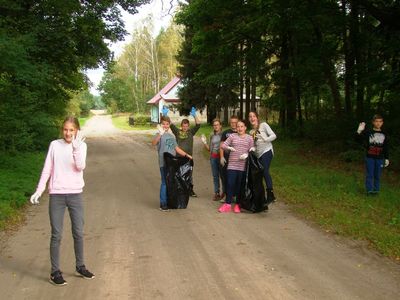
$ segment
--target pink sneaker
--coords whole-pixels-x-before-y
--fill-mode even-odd
[[[231,211],[231,204],[223,203],[225,204],[222,204],[218,210],[221,213],[226,213]]]
[[[241,212],[239,204],[235,204],[233,209],[234,213],[240,213]]]

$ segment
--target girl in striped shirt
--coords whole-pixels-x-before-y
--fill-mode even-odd
[[[227,194],[225,203],[217,210],[222,213],[231,211],[231,205],[233,197],[239,198],[242,179],[245,172],[246,160],[250,151],[254,151],[254,142],[252,137],[246,133],[246,126],[243,121],[239,121],[237,125],[237,133],[230,135],[226,141],[221,144],[222,149],[230,150],[229,162],[227,169]],[[237,201],[233,209],[235,213],[240,213],[240,207],[238,201]]]

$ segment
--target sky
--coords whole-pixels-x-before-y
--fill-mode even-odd
[[[155,29],[154,33],[156,36],[162,27],[166,28],[171,21],[172,17],[168,12],[170,7],[170,0],[152,0],[151,3],[142,6],[138,8],[138,13],[134,15],[131,15],[125,11],[122,11],[123,18],[128,35],[126,36],[124,41],[113,43],[109,46],[110,50],[114,52],[114,57],[117,58],[120,56],[123,51],[125,45],[131,41],[131,33],[134,29],[136,24],[141,23],[139,22],[150,14],[153,14],[155,25]],[[99,95],[99,91],[97,91],[97,87],[101,80],[104,72],[104,68],[99,68],[95,69],[90,69],[85,72],[89,78],[93,85],[90,90],[93,95]],[[177,7],[176,6],[177,0],[173,0],[172,2],[174,6],[173,9]]]

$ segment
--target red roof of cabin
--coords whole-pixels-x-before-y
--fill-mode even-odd
[[[159,102],[162,98],[162,95],[164,95],[168,93],[170,91],[180,82],[181,78],[177,76],[175,76],[172,80],[157,93],[153,98],[148,101],[147,100],[147,104],[155,104]]]

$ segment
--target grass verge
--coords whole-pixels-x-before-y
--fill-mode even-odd
[[[379,252],[400,262],[400,197],[399,174],[387,169],[383,171],[381,191],[377,196],[366,196],[364,185],[364,172],[362,154],[357,162],[346,162],[344,157],[338,154],[324,152],[309,144],[286,139],[279,139],[274,142],[275,154],[271,168],[276,193],[288,204],[294,212],[322,227],[325,231],[359,240],[367,241],[371,246]],[[212,131],[212,127],[208,125],[202,125],[197,135],[205,134],[207,138]]]
[[[311,146],[289,141],[278,140],[274,143],[275,155],[271,168],[271,172],[274,180],[274,189],[285,202],[291,205],[293,210],[306,218],[320,225],[326,231],[356,239],[368,241],[370,245],[381,253],[400,262],[400,190],[398,184],[390,183],[388,176],[399,176],[393,173],[383,172],[381,191],[379,195],[370,197],[365,194],[363,169],[357,163],[346,163],[333,156],[329,157],[324,156],[320,153],[313,155]]]
[[[138,124],[133,126],[130,126],[129,123],[129,115],[120,115],[118,116],[113,116],[112,119],[113,125],[118,128],[123,130],[127,130],[131,131],[136,130],[148,130],[156,128],[154,126],[149,124],[143,125]]]
[[[4,230],[7,224],[11,224],[17,222],[21,217],[20,209],[26,205],[30,196],[35,190],[45,158],[45,153],[41,152],[36,153],[21,153],[15,154],[1,153],[0,158],[0,230]]]
[[[80,127],[83,128],[83,127],[87,121],[90,117],[79,117],[78,121],[79,120]]]

